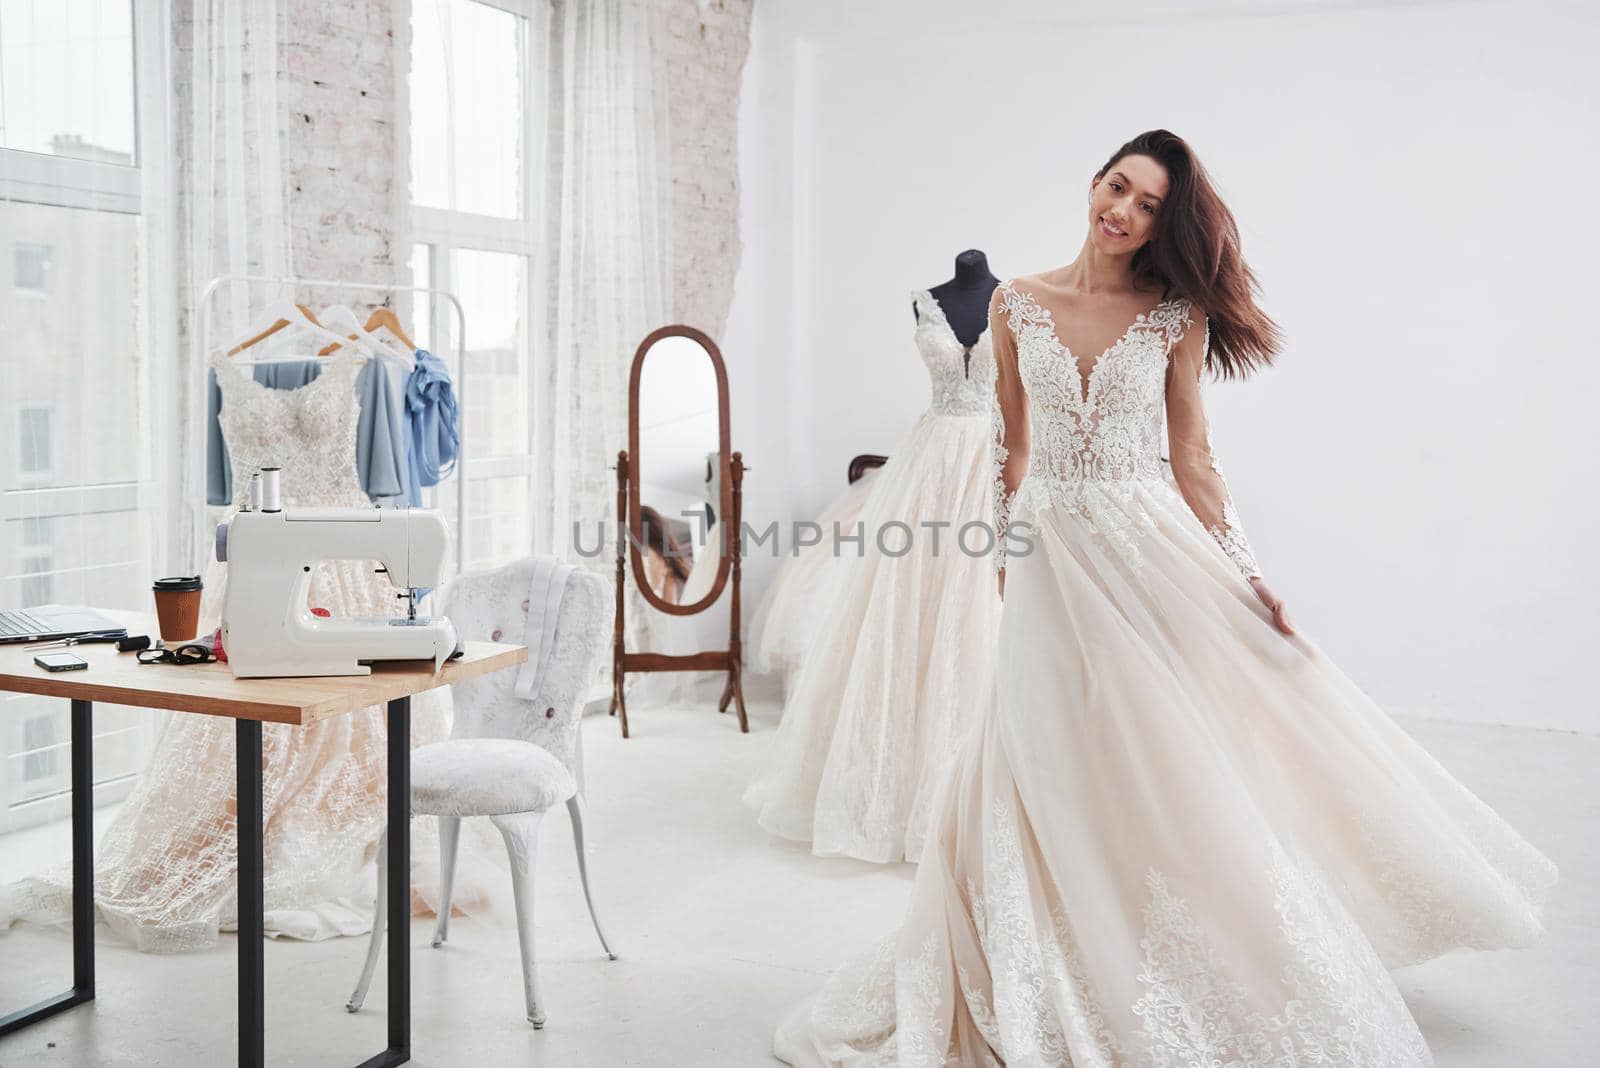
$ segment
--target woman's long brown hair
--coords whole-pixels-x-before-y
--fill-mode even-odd
[[[1158,211],[1154,236],[1133,255],[1132,267],[1136,281],[1161,288],[1165,300],[1185,296],[1207,313],[1211,341],[1205,366],[1220,378],[1242,377],[1271,363],[1284,342],[1280,328],[1255,302],[1259,286],[1255,274],[1242,257],[1237,221],[1214,187],[1207,172],[1185,140],[1163,128],[1142,133],[1119,148],[1095,176],[1103,179],[1123,157],[1145,155],[1166,167],[1170,187]]]

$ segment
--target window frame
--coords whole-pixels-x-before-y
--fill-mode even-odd
[[[176,208],[170,117],[172,94],[168,56],[171,28],[168,2],[128,3],[132,6],[134,121],[134,160],[128,164],[56,156],[14,148],[0,148],[0,199],[48,207],[140,216],[136,254],[140,279],[137,315],[141,356],[147,369],[139,384],[137,401],[152,426],[170,426],[177,409],[167,384],[178,381],[176,259],[171,226],[163,224]],[[30,487],[20,476],[20,450],[0,447],[0,523],[121,511],[149,519],[155,566],[171,566],[179,520],[174,480],[163,476],[176,469],[180,446],[174,433],[145,446],[134,479],[98,484]],[[54,751],[70,748],[64,701],[59,708],[22,714],[0,709],[0,835],[65,818],[71,813],[70,789],[52,789],[20,802],[12,780],[32,758],[48,751],[60,767],[67,761]],[[123,715],[107,716],[93,732],[95,746],[129,734],[141,735],[140,746],[152,746],[169,714],[143,709],[128,723]],[[58,723],[58,739],[47,747],[10,746],[10,720],[40,720],[48,714]],[[92,790],[95,808],[122,800],[137,782],[137,773],[97,777]],[[24,563],[54,557],[55,547],[19,543],[15,559],[5,562],[22,572]],[[0,693],[0,707],[30,695]],[[120,564],[124,561],[99,561],[84,569]],[[19,722],[16,736],[25,738],[26,728]]]
[[[548,70],[546,44],[551,20],[549,0],[464,0],[520,17],[521,111],[520,212],[515,220],[416,203],[408,181],[406,203],[409,231],[397,245],[409,250],[416,245],[427,246],[428,273],[415,283],[455,294],[456,252],[471,251],[515,255],[523,259],[522,329],[521,348],[526,352],[528,429],[522,453],[482,455],[464,447],[464,463],[439,490],[459,477],[471,483],[509,477],[520,478],[530,500],[536,488],[539,401],[542,395],[538,361],[543,325],[545,270],[541,236],[544,225],[545,104],[541,76]],[[409,79],[396,79],[397,155],[410,175],[412,136]],[[455,350],[446,344],[448,319],[436,300],[428,312],[429,336],[416,339],[436,354]],[[394,35],[415,49],[409,11],[404,13],[405,32]],[[532,525],[522,533],[530,552],[534,549]],[[471,566],[473,557],[465,545],[460,556]],[[453,130],[453,116],[447,115],[446,130]],[[458,366],[453,373],[462,377],[467,369]],[[472,359],[469,338],[464,359]],[[463,439],[472,430],[463,423]]]

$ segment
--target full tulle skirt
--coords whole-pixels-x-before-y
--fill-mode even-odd
[[[749,653],[748,666],[754,673],[779,676],[787,684],[797,672],[804,653],[819,626],[825,623],[826,595],[831,577],[839,568],[842,558],[833,551],[835,530],[847,535],[853,531],[873,485],[876,472],[867,472],[843,493],[815,520],[821,540],[800,546],[780,563],[767,590],[751,618],[746,647]]]
[[[915,858],[920,852],[937,786],[948,773],[961,739],[977,721],[991,684],[1000,602],[989,558],[989,417],[924,414],[909,430],[878,474],[860,513],[863,542],[843,545],[841,559],[824,598],[826,609],[787,697],[780,725],[762,769],[744,794],[763,827],[783,837],[812,843],[813,852],[886,863]]]
[[[237,929],[236,723],[225,717],[172,712],[154,747],[153,757],[96,846],[95,915],[118,938],[144,951],[170,952],[214,945],[219,932]],[[311,940],[365,933],[372,927],[378,841],[386,825],[387,719],[384,706],[371,706],[302,727],[268,723],[262,725],[263,773],[264,929],[269,935]],[[345,615],[396,615],[393,590],[361,560],[322,561],[313,573],[308,603]],[[452,901],[461,912],[492,912],[491,887],[505,882],[505,866],[486,820],[463,821]],[[71,871],[65,864],[0,888],[0,930],[17,920],[63,926],[71,920]],[[413,911],[432,912],[440,901],[437,821],[430,816],[411,820]],[[412,747],[445,738],[451,710],[448,692],[434,689],[412,697]],[[227,567],[212,561],[206,572],[201,634],[209,634],[220,616]]]
[[[773,1051],[795,1065],[1071,1065],[1077,1068],[1176,1068],[1180,1066],[1389,1068],[1431,1064],[1431,1054],[1388,973],[1455,948],[1523,947],[1541,936],[1541,906],[1557,875],[1553,865],[1414,742],[1304,635],[1286,637],[1167,481],[1090,485],[1070,504],[1024,486],[1016,516],[1034,524],[1032,553],[1010,558],[993,696],[942,791],[902,927],[843,967],[778,1026]]]

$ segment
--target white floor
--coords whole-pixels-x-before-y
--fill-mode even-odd
[[[515,932],[509,918],[456,919],[447,948],[429,949],[430,921],[413,922],[413,1050],[417,1065],[769,1065],[770,1026],[787,1005],[816,986],[830,967],[896,923],[913,869],[817,858],[761,832],[737,799],[774,730],[776,702],[753,703],[751,735],[711,709],[636,710],[631,741],[620,740],[615,720],[593,715],[585,723],[596,889],[619,961],[604,959],[583,911],[566,820],[549,820],[541,847],[539,914],[541,976],[549,1020],[541,1033],[524,1023]],[[1556,860],[1564,876],[1548,910],[1549,937],[1535,950],[1489,954],[1461,953],[1399,974],[1401,986],[1443,1068],[1563,1068],[1594,1063],[1600,1035],[1593,992],[1600,987],[1600,853],[1594,833],[1600,802],[1600,737],[1408,720],[1407,725],[1442,761]],[[234,1060],[234,940],[212,951],[174,956],[144,955],[101,941],[98,1000],[0,1041],[0,1065],[220,1065]],[[354,1064],[383,1047],[383,968],[362,1014],[351,1017],[342,1007],[360,968],[365,938],[315,943],[270,943],[266,952],[268,1062],[275,1065]],[[71,940],[63,933],[20,927],[0,937],[0,1007],[15,1008],[68,985]],[[0,877],[37,858],[38,845],[0,840]],[[65,856],[65,827],[51,828],[51,848]]]

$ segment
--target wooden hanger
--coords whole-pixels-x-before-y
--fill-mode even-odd
[[[365,325],[364,329],[370,332],[381,326],[386,327],[406,346],[415,352],[417,347],[405,331],[396,313],[390,307],[378,307],[371,315]]]
[[[232,356],[245,349],[255,345],[290,325],[294,325],[293,321],[280,315],[270,326],[239,343],[227,351],[227,356]],[[312,325],[320,329],[322,325],[308,307],[297,304],[293,306]]]
[[[386,327],[403,344],[414,353],[417,347],[405,332],[397,315],[390,308],[380,307],[374,311],[362,328],[366,333],[372,333],[379,327]],[[338,348],[336,343],[321,350],[318,355],[327,356]],[[355,335],[350,336],[355,340]]]

